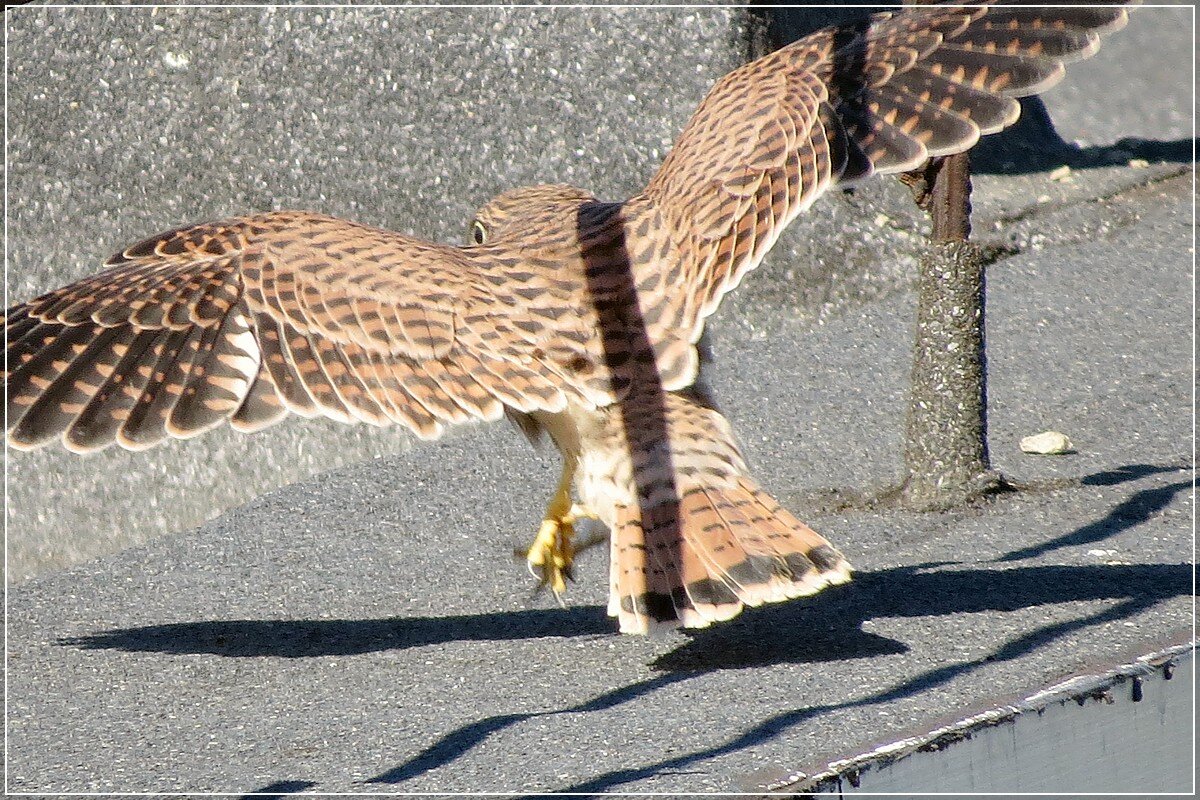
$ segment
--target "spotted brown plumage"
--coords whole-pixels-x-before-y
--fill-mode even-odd
[[[709,93],[644,191],[621,203],[603,203],[584,190],[554,184],[506,191],[478,212],[472,246],[441,245],[310,212],[279,211],[178,228],[123,250],[99,273],[6,311],[6,439],[20,450],[59,440],[71,451],[149,447],[170,437],[188,438],[226,422],[245,432],[265,428],[289,414],[409,428],[424,439],[438,436],[448,424],[507,416],[531,436],[547,433],[564,455],[564,476],[527,558],[556,592],[570,573],[576,519],[594,514],[611,529],[610,609],[624,631],[645,631],[657,623],[703,626],[755,605],[814,592],[849,578],[850,567],[834,547],[780,506],[752,477],[703,380],[699,345],[706,317],[769,250],[785,226],[832,186],[917,167],[931,156],[958,153],[1017,119],[1017,97],[1043,90],[1061,77],[1065,62],[1093,54],[1100,35],[1125,23],[1123,8],[933,7],[876,15],[857,24],[816,33],[726,75]]]

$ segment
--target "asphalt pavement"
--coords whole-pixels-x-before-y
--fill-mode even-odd
[[[922,221],[894,184],[822,201],[714,318],[715,386],[762,483],[840,547],[857,567],[856,581],[809,599],[756,610],[706,632],[648,638],[619,636],[604,614],[606,562],[599,549],[584,553],[564,609],[534,588],[512,549],[529,540],[558,470],[553,452],[537,452],[504,425],[468,427],[428,446],[392,432],[294,423],[246,438],[220,433],[158,451],[78,459],[51,451],[9,458],[7,644],[9,792],[176,792],[747,791],[857,749],[1188,638],[1192,617],[1192,340],[1191,9],[1147,9],[1045,98],[1070,174],[1021,167],[1044,131],[991,146],[976,182],[976,234],[1020,250],[989,269],[988,335],[991,448],[997,467],[1032,488],[979,507],[941,514],[837,510],[839,497],[884,486],[899,476],[914,308],[908,282]],[[502,187],[565,179],[617,198],[643,183],[707,84],[742,56],[736,10],[374,10],[282,9],[21,9],[9,15],[9,293],[12,300],[92,270],[107,253],[156,229],[251,209],[304,206],[443,240],[458,240],[472,209]],[[1078,452],[1054,458],[1022,455],[1017,440],[1050,427],[1069,434]]]

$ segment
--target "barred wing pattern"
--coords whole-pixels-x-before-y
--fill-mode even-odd
[[[644,193],[623,204],[602,204],[570,187],[538,187],[509,193],[509,215],[521,222],[508,242],[481,248],[447,247],[315,214],[282,212],[178,229],[128,248],[101,273],[6,312],[8,440],[18,448],[35,448],[60,435],[72,450],[89,451],[117,442],[130,449],[197,434],[226,420],[252,431],[291,413],[381,424],[400,421],[425,438],[437,437],[446,423],[497,418],[506,405],[518,411],[561,411],[571,396],[591,406],[609,405],[624,394],[630,377],[611,365],[627,356],[612,351],[625,337],[649,339],[628,354],[637,362],[650,355],[667,390],[682,389],[696,378],[695,342],[722,296],[761,260],[785,226],[829,187],[877,172],[907,171],[930,157],[968,149],[982,135],[1012,123],[1020,110],[1013,97],[1042,90],[1062,76],[1062,62],[1094,53],[1098,33],[1122,26],[1127,11],[1119,9],[1120,8],[928,7],[873,16],[857,27],[821,31],[727,75],[709,93]],[[611,330],[628,322],[624,313],[599,314],[616,306],[641,307],[643,330]]]
[[[696,290],[685,300],[691,341],[699,339],[704,319],[749,270],[755,268],[786,226],[827,189],[878,173],[896,173],[914,169],[930,158],[966,151],[982,136],[1013,124],[1020,112],[1016,98],[1044,91],[1063,77],[1063,63],[1088,57],[1098,49],[1099,35],[1124,27],[1128,13],[1124,8],[948,7],[932,6],[874,15],[858,25],[822,30],[724,76],[707,95],[644,193],[653,211],[667,219],[678,248],[689,260],[681,267]]]
[[[101,273],[7,310],[4,379],[8,441],[27,450],[60,438],[69,449],[86,453],[117,443],[132,450],[195,435],[227,421],[241,430],[257,430],[290,413],[381,425],[399,423],[430,439],[448,424],[510,415],[528,432],[547,430],[565,456],[565,474],[527,558],[561,583],[570,566],[571,485],[612,530],[610,610],[625,631],[643,631],[660,622],[698,627],[736,615],[741,608],[807,594],[849,579],[850,567],[834,547],[781,507],[749,475],[729,428],[702,384],[697,346],[706,316],[772,246],[785,226],[829,188],[871,175],[910,170],[932,156],[958,153],[1017,119],[1017,97],[1042,91],[1061,77],[1064,62],[1094,53],[1100,33],[1122,26],[1125,9],[932,6],[873,16],[861,24],[819,32],[727,75],[711,91],[644,192],[623,203],[602,203],[583,190],[565,186],[525,187],[498,196],[476,216],[479,245],[458,249],[308,212],[275,212],[176,229],[122,251]]]
[[[578,380],[568,364],[594,358],[587,349],[596,337],[571,331],[584,325],[570,285],[531,296],[504,271],[504,251],[435,245],[373,228],[306,212],[278,212],[178,229],[140,243],[111,258],[105,271],[7,311],[5,386],[9,442],[19,449],[34,449],[61,435],[66,447],[81,453],[118,443],[129,449],[145,449],[169,437],[188,438],[228,420],[239,430],[257,430],[281,419],[288,412],[375,424],[403,423],[425,439],[438,436],[446,423],[499,418],[505,405],[520,411],[562,411],[569,395],[605,402],[612,398],[593,387],[603,382]]]

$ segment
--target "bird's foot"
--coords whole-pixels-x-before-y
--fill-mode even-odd
[[[531,546],[524,554],[530,571],[539,581],[539,588],[543,586],[550,588],[558,601],[562,603],[561,595],[565,592],[567,579],[573,580],[573,561],[578,551],[574,541],[576,520],[587,518],[596,518],[595,514],[577,504],[567,505],[552,503]]]

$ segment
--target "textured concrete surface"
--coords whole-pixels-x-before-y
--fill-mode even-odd
[[[1061,135],[1084,145],[1069,183],[1000,164],[976,181],[980,231],[1023,250],[989,270],[992,455],[1000,468],[1036,488],[984,507],[937,515],[835,511],[839,494],[887,484],[899,473],[913,307],[902,250],[921,224],[892,185],[823,203],[717,316],[715,385],[764,483],[842,547],[860,571],[855,583],[809,600],[759,610],[698,636],[618,637],[603,613],[604,557],[585,553],[565,611],[531,589],[511,550],[528,539],[557,466],[502,426],[470,428],[441,442],[321,474],[243,504],[243,499],[333,464],[402,449],[397,436],[298,424],[241,440],[219,434],[163,451],[71,461],[58,453],[10,459],[9,558],[38,574],[8,590],[8,789],[18,791],[687,791],[752,789],[804,764],[1058,679],[1121,653],[1153,651],[1191,624],[1191,349],[1192,179],[1178,152],[1191,134],[1189,109],[1190,11],[1148,9],[1045,101]],[[28,10],[9,16],[11,132],[9,291],[20,296],[89,270],[114,247],[155,229],[250,208],[304,205],[442,239],[456,239],[472,208],[504,185],[564,179],[619,197],[643,181],[707,83],[735,58],[729,10],[707,11],[403,11]],[[1021,455],[1015,442],[1049,426],[1070,434],[1080,452],[1054,460]],[[190,526],[212,508],[235,507],[206,525],[63,570],[51,566]],[[1167,161],[1130,168],[1116,144],[1129,135],[1152,141]],[[572,30],[586,46],[554,48],[551,37]]]

